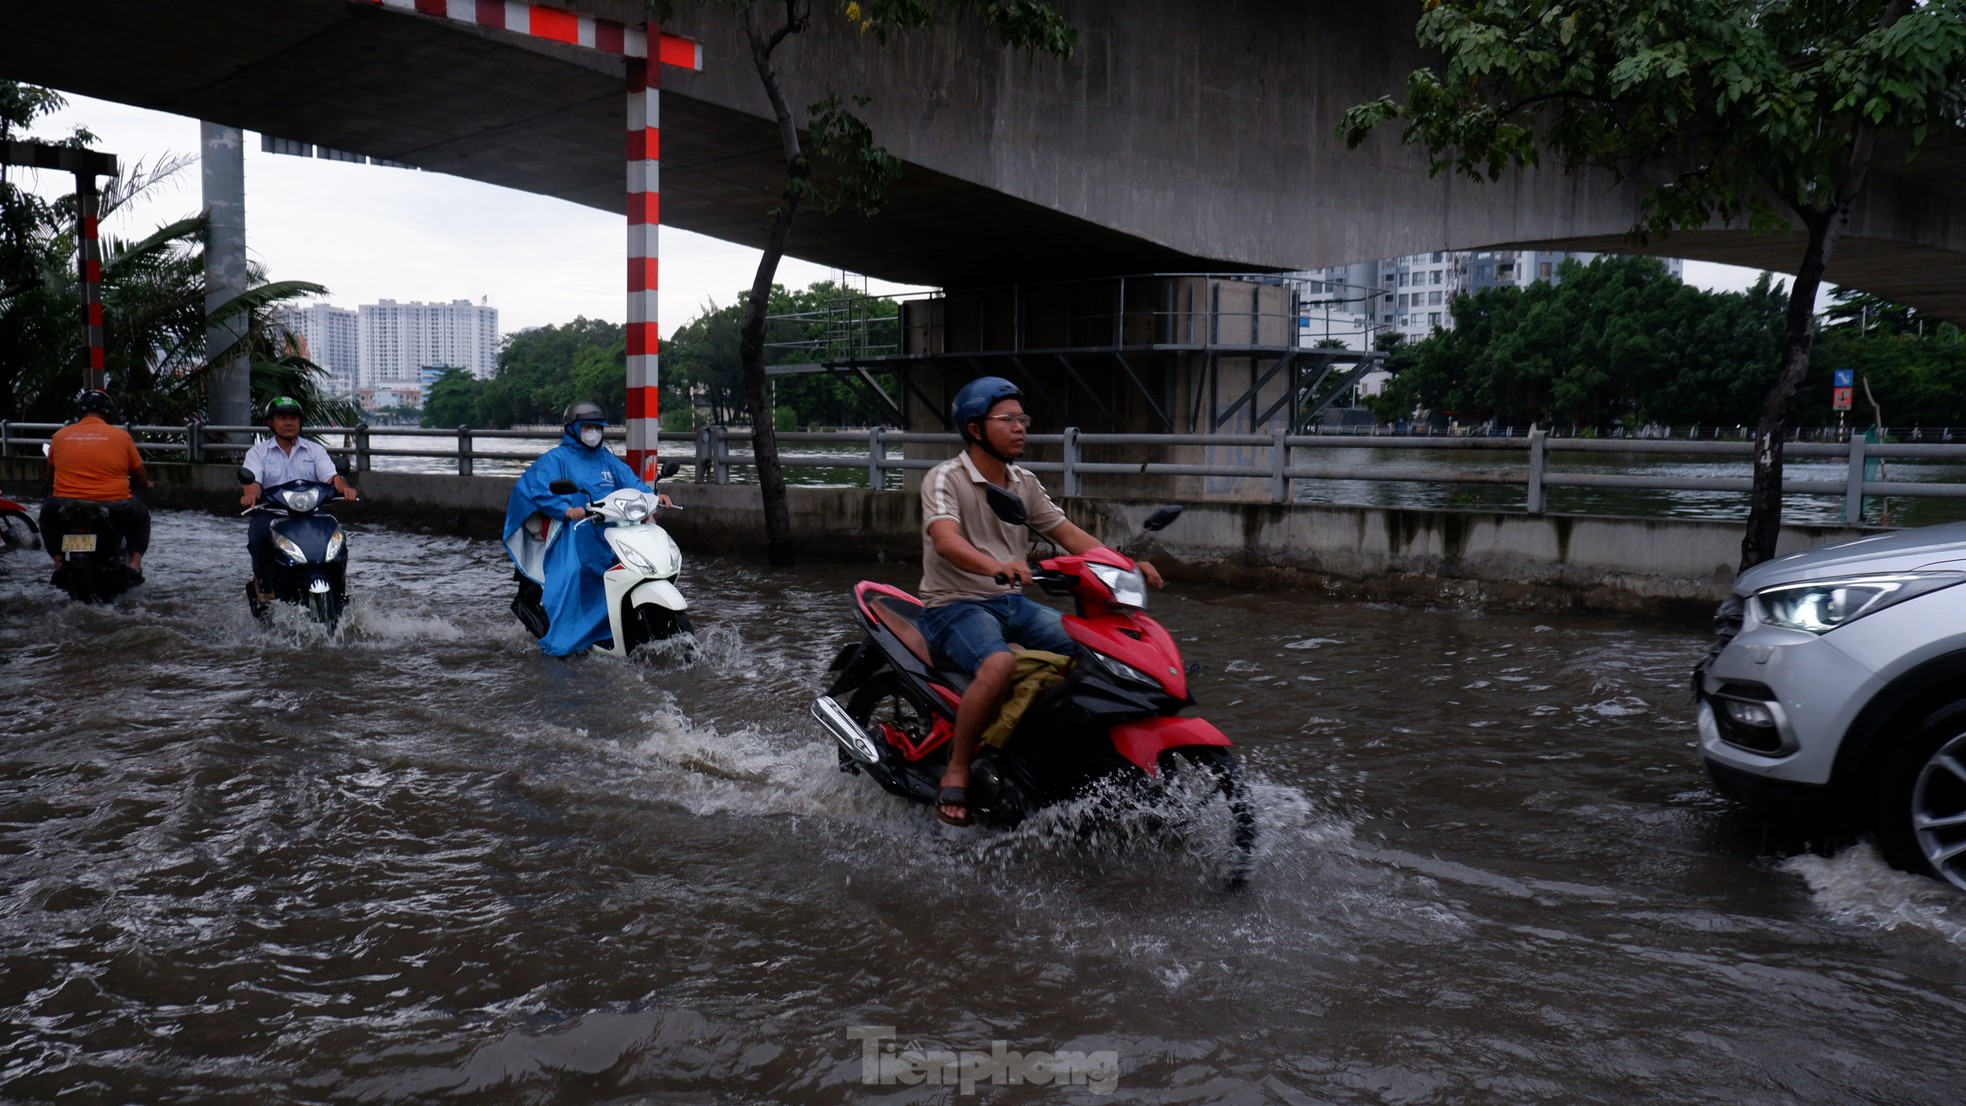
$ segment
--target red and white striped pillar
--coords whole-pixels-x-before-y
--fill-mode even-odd
[[[78,224],[80,231],[79,270],[84,310],[84,334],[88,360],[84,372],[84,387],[91,389],[105,388],[106,376],[103,305],[101,299],[101,257],[99,239],[100,196],[92,174],[77,173]]]
[[[653,26],[636,26],[517,0],[352,0],[366,4],[564,43],[624,57],[627,68],[627,417],[628,463],[639,472],[656,451],[659,431],[657,277],[659,218],[659,77],[663,65],[702,71],[702,46],[691,39],[661,33]]]
[[[659,198],[659,101],[660,59],[627,58],[627,184],[626,419],[628,464],[648,480],[653,476],[643,466],[656,454],[659,427],[658,370],[659,344],[658,320]],[[659,41],[659,35],[650,27],[648,41]]]

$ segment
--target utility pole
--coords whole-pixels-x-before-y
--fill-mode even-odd
[[[106,376],[103,331],[103,312],[100,295],[101,265],[98,228],[100,199],[95,178],[118,176],[117,158],[110,154],[21,140],[10,140],[0,144],[0,163],[69,172],[76,177],[78,256],[78,268],[84,311],[82,339],[85,352],[83,387],[97,390],[104,386]]]

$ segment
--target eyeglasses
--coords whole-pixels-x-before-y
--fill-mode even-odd
[[[986,417],[986,421],[999,421],[1006,424],[1026,428],[1032,425],[1033,419],[1027,414],[1001,414]]]

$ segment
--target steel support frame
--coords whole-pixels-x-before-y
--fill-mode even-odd
[[[1256,416],[1255,398],[1261,388],[1271,381],[1280,372],[1295,365],[1301,355],[1297,352],[1292,352],[1279,357],[1267,371],[1258,376],[1255,364],[1255,356],[1251,356],[1251,368],[1252,382],[1249,388],[1225,410],[1213,415],[1211,423],[1211,431],[1219,431],[1247,403],[1251,408],[1251,432],[1255,432],[1260,423]]]

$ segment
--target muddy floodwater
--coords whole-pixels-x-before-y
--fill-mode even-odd
[[[508,612],[508,570],[497,546],[367,526],[353,506],[352,614],[336,639],[287,617],[260,627],[245,612],[242,520],[160,511],[146,585],[108,608],[75,607],[52,592],[39,551],[0,553],[0,1100],[69,1103],[804,1103],[1002,1101],[1209,1103],[1960,1103],[1966,1083],[1966,898],[1886,869],[1863,846],[1830,858],[1791,854],[1784,836],[1710,795],[1696,768],[1685,673],[1705,645],[1702,625],[1369,605],[1305,594],[1170,586],[1153,608],[1195,663],[1198,710],[1236,740],[1259,801],[1259,859],[1245,889],[1222,889],[1220,841],[1206,822],[1172,834],[1056,812],[1012,832],[959,831],[839,770],[832,745],[806,714],[825,665],[852,631],[845,593],[863,575],[913,588],[918,566],[813,564],[786,573],[734,561],[688,560],[683,584],[703,640],[698,658],[545,660]]]

